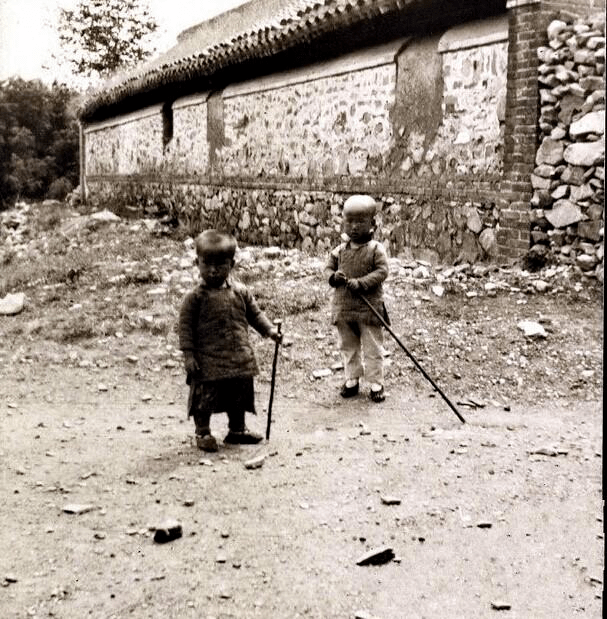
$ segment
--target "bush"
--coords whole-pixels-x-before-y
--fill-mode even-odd
[[[52,182],[48,190],[46,197],[49,199],[53,199],[57,200],[64,201],[69,193],[73,190],[73,185],[70,180],[65,177],[60,177]]]

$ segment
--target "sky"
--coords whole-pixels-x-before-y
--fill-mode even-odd
[[[52,52],[58,48],[56,26],[60,8],[73,8],[79,0],[0,0],[0,79],[17,76],[26,80],[37,79],[50,83],[56,78],[62,81],[66,78],[53,61]],[[155,43],[158,52],[162,52],[174,45],[179,32],[193,25],[239,5],[244,4],[246,0],[147,0],[148,5],[159,26]]]

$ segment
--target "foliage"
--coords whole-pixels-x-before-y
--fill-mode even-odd
[[[63,179],[60,186],[54,185],[54,195],[65,193],[78,182],[78,128],[73,106],[75,93],[63,85],[54,83],[50,88],[38,80],[26,81],[20,78],[11,78],[0,83],[0,209],[5,208],[19,198],[40,199],[46,197],[51,186],[59,179]]]
[[[65,60],[70,64],[76,74],[92,78],[106,78],[117,70],[134,66],[150,55],[154,51],[151,41],[151,35],[157,30],[158,25],[147,8],[145,0],[79,0],[74,10],[61,9],[58,28],[61,46]]]

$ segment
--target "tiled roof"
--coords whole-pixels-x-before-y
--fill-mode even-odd
[[[196,28],[204,29],[204,23],[183,33],[183,40],[166,54],[136,70],[132,74],[108,82],[103,89],[90,97],[79,110],[79,115],[84,121],[92,118],[105,108],[111,108],[131,97],[157,91],[170,84],[186,82],[195,79],[202,82],[221,70],[252,60],[271,56],[303,43],[309,43],[330,32],[393,11],[398,10],[421,0],[283,0],[279,2],[280,10],[270,15],[263,15],[245,28],[216,42],[192,51],[192,43],[196,41]],[[248,5],[255,7],[255,0]]]

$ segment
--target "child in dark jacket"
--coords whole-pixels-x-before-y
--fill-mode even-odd
[[[259,372],[248,334],[248,325],[252,326],[263,336],[279,341],[282,337],[260,310],[254,298],[244,285],[230,280],[229,276],[235,262],[234,258],[237,246],[234,236],[209,229],[196,237],[197,262],[201,278],[200,284],[186,295],[181,307],[179,318],[179,345],[183,352],[187,381],[190,386],[187,415],[194,417],[197,447],[206,451],[217,451],[217,442],[210,430],[210,418],[213,413],[226,412],[229,420],[229,430],[223,442],[234,444],[255,444],[262,440],[262,436],[247,429],[245,422],[245,412],[255,412],[254,395],[254,376]]]
[[[372,238],[375,224],[376,203],[372,197],[365,195],[353,195],[345,201],[343,211],[343,229],[349,239],[330,252],[327,268],[329,285],[335,288],[332,307],[332,321],[337,327],[344,364],[346,380],[340,391],[343,398],[358,395],[360,379],[364,376],[370,384],[370,399],[376,403],[385,400],[383,380],[383,333],[381,323],[359,295],[364,295],[376,310],[387,320],[387,314],[383,299],[382,283],[388,277],[388,263],[386,251],[382,244]],[[364,368],[361,360],[364,353]]]

